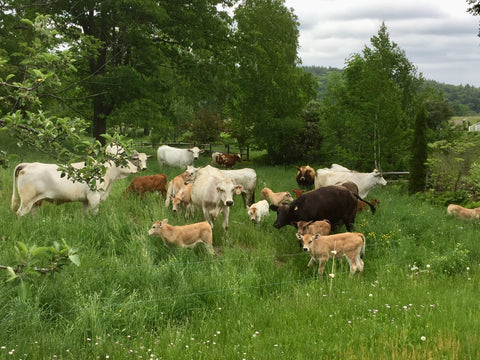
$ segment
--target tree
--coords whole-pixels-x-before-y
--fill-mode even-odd
[[[466,0],[469,5],[472,5],[466,10],[474,15],[480,16],[480,1],[476,0]],[[479,30],[478,36],[480,36],[480,32]]]
[[[427,156],[427,141],[426,137],[427,123],[427,113],[425,105],[421,105],[417,113],[415,121],[415,131],[413,136],[412,153],[410,166],[409,189],[409,193],[411,194],[424,191],[426,187],[426,180],[427,170],[426,166]]]
[[[406,57],[405,53],[395,43],[390,41],[386,26],[382,24],[377,35],[371,38],[371,48],[365,47],[362,54],[354,54],[347,62],[342,74],[333,76],[333,83],[329,85],[322,101],[324,109],[324,122],[327,126],[324,147],[325,153],[331,153],[332,149],[336,149],[333,160],[359,170],[367,170],[371,171],[372,167],[397,169],[407,167],[416,106],[419,101],[420,86],[423,80],[416,72],[416,68]]]
[[[281,0],[264,1],[260,0],[244,0],[235,11],[234,20],[236,21],[235,44],[235,58],[237,62],[234,81],[236,85],[228,106],[229,114],[233,119],[237,139],[244,144],[250,136],[254,136],[256,144],[262,148],[266,148],[270,159],[275,162],[286,162],[289,154],[289,140],[304,125],[299,116],[304,107],[315,95],[315,85],[313,77],[298,67],[299,61],[297,56],[298,42],[298,21],[291,9],[287,9]]]

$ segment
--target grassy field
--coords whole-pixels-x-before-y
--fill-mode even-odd
[[[347,261],[328,262],[324,278],[318,280],[316,266],[307,269],[308,255],[299,250],[293,226],[277,230],[272,226],[276,215],[272,212],[264,223],[255,226],[249,222],[239,196],[230,215],[229,240],[225,238],[220,218],[214,228],[214,245],[217,254],[213,257],[200,245],[195,250],[166,248],[159,238],[149,238],[147,232],[153,222],[167,217],[171,224],[186,224],[183,215],[176,215],[164,207],[164,199],[150,193],[144,200],[120,195],[132,178],[117,181],[97,216],[82,216],[81,204],[43,205],[36,215],[17,218],[10,209],[13,167],[20,161],[46,160],[32,153],[20,156],[8,169],[0,170],[0,265],[12,265],[16,257],[15,242],[20,241],[27,245],[48,246],[63,239],[79,252],[81,266],[69,265],[53,276],[31,276],[29,294],[24,298],[18,296],[18,282],[8,282],[5,269],[0,278],[0,358],[13,359],[394,359],[480,359],[480,316],[479,293],[480,225],[447,218],[445,209],[421,202],[395,184],[369,193],[381,201],[376,214],[362,212],[357,215],[356,230],[365,233],[367,240],[364,273],[349,277]],[[272,167],[243,163],[256,169],[258,175],[257,198],[264,184],[276,191],[296,189],[294,166]],[[148,170],[143,174],[166,173],[169,179],[182,171],[173,168],[160,169],[154,158],[150,160]],[[198,209],[194,221],[203,220]],[[200,159],[200,166],[208,163],[207,157]]]

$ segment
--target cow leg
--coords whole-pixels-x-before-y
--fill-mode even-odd
[[[223,210],[222,208],[223,221],[222,224],[225,231],[226,232],[228,232],[228,224],[230,208],[226,206]]]
[[[23,216],[29,213],[32,209],[32,208],[36,201],[31,200],[29,201],[24,202],[22,199],[19,207],[16,213],[19,216]]]
[[[319,280],[323,277],[324,269],[326,262],[325,260],[321,259],[319,259],[319,266],[318,270]]]
[[[315,260],[315,258],[313,257],[311,257],[307,266],[308,267],[309,267],[314,264]]]

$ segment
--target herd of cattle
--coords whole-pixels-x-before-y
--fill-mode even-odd
[[[136,193],[143,197],[146,192],[159,192],[165,195],[165,207],[169,207],[171,201],[174,212],[184,209],[186,219],[198,208],[206,221],[180,226],[169,225],[167,219],[155,222],[147,234],[161,237],[165,244],[174,244],[184,247],[191,247],[202,241],[213,254],[212,229],[217,218],[222,214],[222,225],[227,235],[230,209],[234,204],[234,195],[241,194],[249,219],[257,224],[272,211],[276,212],[275,229],[290,225],[297,228],[297,237],[300,247],[311,254],[310,266],[314,260],[319,262],[319,274],[322,275],[325,262],[332,256],[347,257],[352,274],[363,269],[362,259],[365,248],[365,235],[353,231],[356,213],[368,205],[373,213],[378,200],[372,198],[372,203],[364,199],[373,187],[387,185],[381,173],[376,170],[370,173],[360,173],[335,164],[328,168],[315,170],[309,166],[297,167],[296,181],[301,189],[293,189],[296,199],[287,191],[275,192],[265,186],[260,192],[261,201],[255,202],[255,191],[257,184],[257,174],[253,168],[231,169],[237,162],[241,162],[240,154],[233,155],[216,152],[212,153],[212,164],[195,169],[194,162],[203,151],[198,148],[180,149],[164,145],[158,148],[157,157],[160,166],[184,168],[184,172],[167,182],[167,176],[163,174],[135,177],[123,193]],[[99,206],[108,196],[114,181],[146,169],[148,155],[133,151],[126,166],[117,166],[113,162],[105,164],[107,168],[99,189],[94,191],[85,184],[63,177],[56,164],[34,163],[21,163],[14,168],[11,208],[21,217],[40,207],[44,200],[58,204],[77,201],[83,203],[83,211],[97,213]],[[480,209],[467,209],[451,204],[447,213],[469,219],[480,219]],[[123,152],[121,148],[109,146],[104,150],[114,155]],[[348,232],[331,235],[331,231],[344,224]],[[84,163],[76,163],[74,167],[81,168]]]

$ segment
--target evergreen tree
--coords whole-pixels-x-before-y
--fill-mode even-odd
[[[424,191],[426,186],[426,177],[427,145],[426,133],[427,127],[427,112],[425,107],[422,103],[417,113],[415,121],[415,128],[412,147],[412,154],[410,166],[409,193],[411,194]]]

